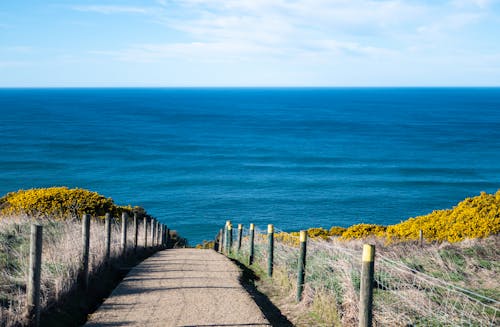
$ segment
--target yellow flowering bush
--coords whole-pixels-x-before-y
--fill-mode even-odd
[[[307,230],[308,237],[313,239],[315,238],[328,239],[330,235],[329,236],[329,231],[320,227],[321,228],[311,228]]]
[[[274,236],[275,240],[283,243],[289,246],[296,247],[300,246],[299,245],[299,232],[291,232],[289,233],[285,232],[281,232],[279,233],[275,233]]]
[[[488,194],[483,192],[478,196],[465,199],[452,209],[444,210],[436,210],[430,214],[409,219],[396,225],[388,226],[386,235],[389,240],[399,239],[404,240],[419,238],[419,230],[423,231],[424,239],[429,240],[456,242],[461,241],[467,238],[480,238],[500,233],[500,190],[493,194]]]
[[[319,228],[311,228],[307,230],[308,238],[314,239],[318,239],[328,240],[332,236],[338,236],[341,232],[345,230],[345,228],[339,227],[333,227],[329,231],[321,227]],[[300,233],[298,232],[281,232],[274,235],[275,239],[290,246],[299,247]]]
[[[337,226],[332,226],[334,227],[331,227],[328,233],[329,233],[329,236],[341,236],[346,230],[346,228]]]
[[[140,207],[122,206],[117,206],[111,198],[107,198],[95,192],[83,189],[70,189],[66,187],[51,187],[49,188],[37,188],[9,193],[0,198],[0,214],[9,215],[24,214],[30,216],[41,216],[62,219],[69,217],[75,218],[80,217],[85,213],[97,217],[102,217],[108,212],[114,216],[118,215],[125,212],[131,215],[135,212],[145,215],[144,209]]]
[[[369,236],[385,236],[386,227],[384,226],[373,224],[358,224],[349,227],[343,232],[341,237],[344,239],[354,239],[363,238]]]

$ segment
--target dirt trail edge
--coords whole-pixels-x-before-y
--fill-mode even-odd
[[[206,326],[272,326],[239,281],[241,270],[228,259],[212,250],[186,249],[172,249],[157,253],[132,269],[96,312],[90,315],[86,326],[172,326],[183,327]]]

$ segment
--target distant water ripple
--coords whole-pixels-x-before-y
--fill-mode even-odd
[[[494,192],[500,187],[500,88],[392,89],[0,89],[0,193],[24,188],[64,185],[91,189],[114,198],[117,203],[140,205],[195,243],[213,236],[226,219],[247,224],[251,222],[262,225],[272,222],[282,229],[289,230],[316,226],[349,225],[363,222],[389,224],[439,208],[450,207],[465,197],[475,195],[481,191]]]

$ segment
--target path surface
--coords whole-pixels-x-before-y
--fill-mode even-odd
[[[176,326],[180,327],[203,326],[271,326],[262,313],[258,306],[240,284],[238,278],[241,270],[228,259],[212,250],[186,249],[171,249],[157,253],[132,269],[129,273],[97,311],[90,316],[86,326],[143,326],[147,327],[158,326]]]

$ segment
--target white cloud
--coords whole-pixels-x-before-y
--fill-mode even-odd
[[[135,45],[126,49],[115,51],[91,51],[92,54],[111,56],[121,61],[149,63],[175,59],[180,59],[184,61],[211,62],[235,62],[250,61],[257,56],[261,56],[266,53],[266,56],[277,55],[280,50],[275,50],[260,46],[243,42],[239,43],[209,42],[193,42],[189,43],[153,44],[147,44]]]
[[[175,42],[163,42],[144,44],[136,44],[120,49],[92,51],[94,55],[110,57],[125,62],[172,64],[193,63],[192,67],[204,68],[208,63],[233,64],[237,67],[281,67],[281,71],[297,70],[312,77],[324,74],[324,80],[328,80],[330,71],[355,71],[358,76],[367,75],[394,67],[394,79],[404,71],[426,72],[430,73],[437,67],[452,67],[454,62],[472,62],[481,52],[475,48],[464,54],[458,43],[461,33],[474,24],[479,24],[488,14],[482,11],[492,3],[485,0],[451,0],[447,2],[426,2],[395,0],[232,0],[186,0],[180,1],[156,0],[157,8],[141,11],[170,29],[178,32]],[[405,80],[411,77],[401,76]]]

